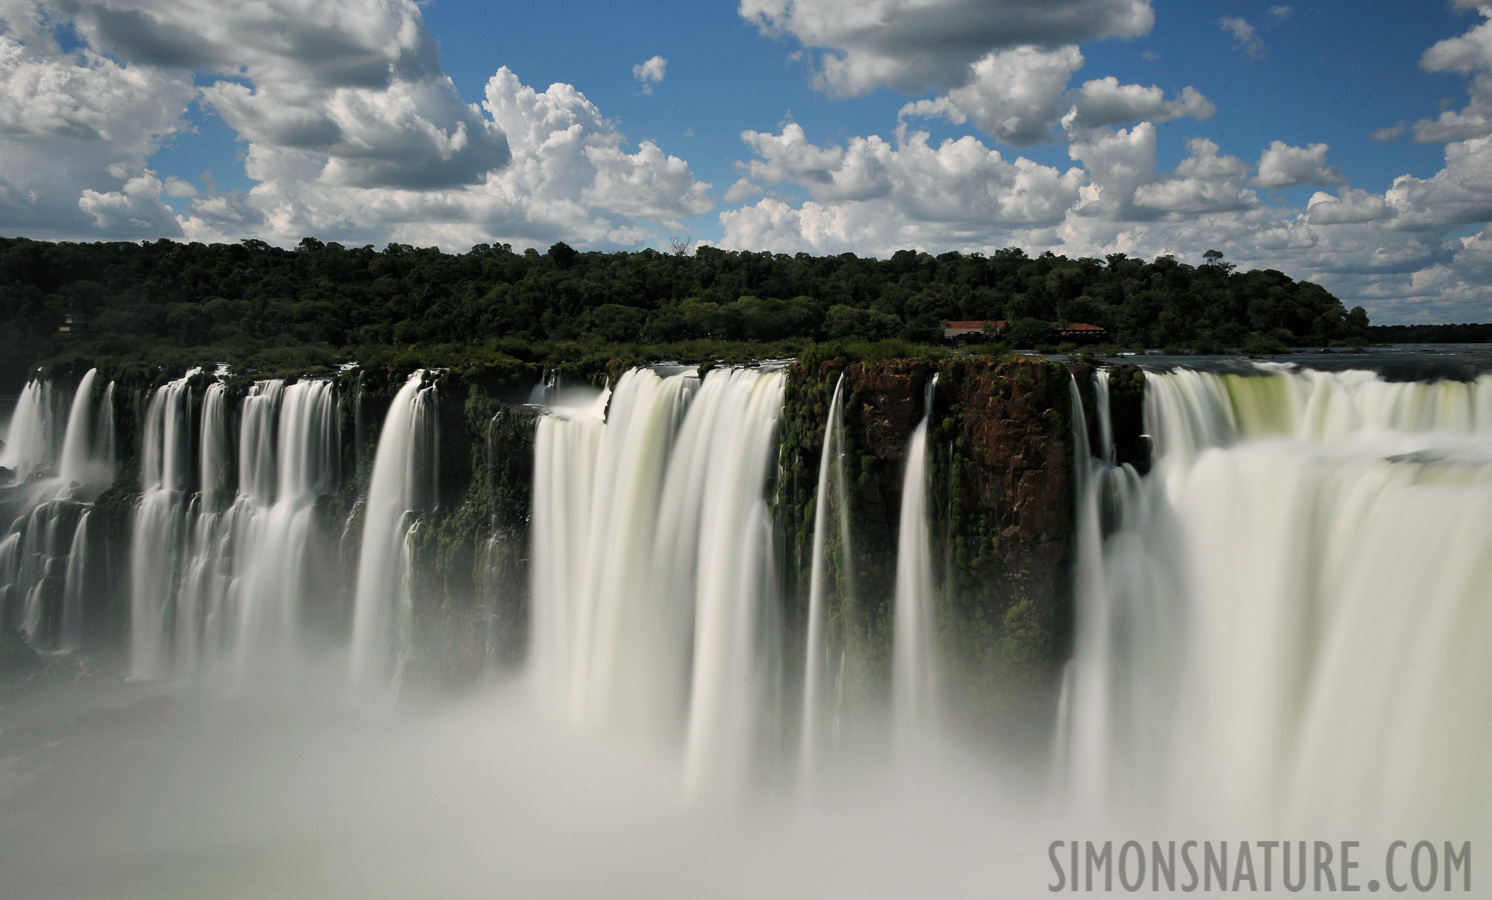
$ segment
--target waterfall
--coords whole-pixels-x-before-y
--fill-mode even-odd
[[[81,380],[67,409],[65,429],[59,430],[62,394],[53,391],[50,382],[34,379],[27,387],[10,430],[15,442],[12,461],[34,478],[17,496],[21,510],[0,546],[0,618],[6,626],[19,628],[35,647],[75,647],[81,634],[82,577],[88,566],[85,526],[89,499],[112,481],[113,420],[103,407],[95,411],[93,397],[98,372],[91,369]],[[55,473],[55,477],[35,478],[45,473]],[[111,398],[105,390],[104,404]]]
[[[1095,395],[1095,416],[1099,434],[1099,449],[1098,458],[1105,462],[1112,464],[1116,462],[1109,387],[1109,371],[1103,367],[1093,373],[1093,383]],[[1079,451],[1086,453],[1087,445],[1083,444]],[[1083,412],[1079,406],[1078,413]]]
[[[740,784],[747,775],[755,740],[754,727],[765,699],[761,652],[771,635],[763,634],[764,613],[774,608],[767,588],[777,583],[771,560],[770,520],[762,491],[773,452],[784,387],[782,373],[763,374],[752,370],[725,370],[706,377],[692,414],[681,429],[676,463],[672,464],[662,498],[667,515],[660,534],[682,540],[697,533],[672,524],[698,523],[695,568],[694,636],[685,771],[686,786],[696,792],[718,785]],[[689,551],[688,542],[677,548],[676,560]]]
[[[235,573],[234,591],[238,614],[236,649],[240,672],[257,658],[277,659],[296,647],[307,597],[308,557],[313,541],[315,499],[333,492],[337,485],[338,447],[335,388],[331,381],[300,381],[288,387],[271,389],[280,407],[272,413],[275,438],[271,449],[254,443],[240,449],[240,478],[252,482],[253,493],[243,492],[235,518],[235,559],[242,561]],[[265,426],[256,439],[271,429]]]
[[[802,770],[810,774],[815,764],[827,699],[825,688],[833,661],[826,620],[831,602],[836,602],[840,610],[847,612],[854,610],[848,495],[846,487],[842,397],[845,378],[841,371],[830,402],[825,427],[817,485],[810,567],[809,598],[806,632],[802,724]]]
[[[196,494],[179,508],[180,571],[175,590],[174,638],[169,654],[174,670],[183,674],[230,664],[230,681],[242,681],[254,665],[266,670],[281,667],[300,643],[304,611],[311,598],[312,567],[309,555],[315,552],[314,502],[337,489],[339,457],[335,385],[330,380],[310,379],[287,385],[279,379],[253,383],[239,406],[239,439],[235,449],[230,439],[228,391],[222,382],[209,385],[204,393],[197,444],[198,474]],[[235,460],[238,482],[236,491],[229,481]],[[170,571],[157,571],[160,578],[173,578]]]
[[[899,745],[906,747],[927,730],[936,712],[937,688],[936,641],[933,604],[934,594],[928,513],[927,474],[928,431],[934,407],[937,374],[927,380],[924,396],[924,414],[909,440],[900,511],[895,592],[892,677],[893,713]]]
[[[392,402],[380,433],[367,495],[358,565],[352,628],[351,673],[354,686],[373,691],[398,682],[412,642],[412,609],[408,586],[409,564],[409,532],[416,516],[437,502],[439,477],[438,460],[438,397],[435,385],[423,386],[424,370],[413,373]]]
[[[202,512],[219,513],[226,504],[230,458],[227,399],[225,385],[220,382],[209,386],[204,395],[200,437],[200,471],[199,494]]]
[[[670,588],[653,569],[659,548],[657,527],[665,467],[683,409],[699,380],[685,375],[664,379],[644,368],[623,374],[613,394],[542,419],[536,439],[535,560],[556,560],[556,568],[540,562],[535,571],[535,660],[550,706],[571,722],[595,724],[607,719],[641,728],[662,726],[682,701],[675,672],[685,667],[679,616],[669,616],[661,603]]]
[[[198,492],[188,515],[190,536],[181,578],[175,653],[179,668],[191,670],[206,657],[218,652],[229,643],[222,624],[228,579],[227,572],[229,545],[226,524],[232,520],[224,513],[231,493],[228,484],[230,457],[226,386],[219,382],[208,386],[204,394],[199,434],[199,473]]]
[[[98,468],[99,484],[105,487],[111,486],[117,476],[117,461],[118,457],[114,407],[115,381],[110,381],[103,392],[94,429],[95,451],[95,464]]]
[[[690,371],[663,377],[648,369],[625,372],[613,393],[553,411],[538,424],[535,461],[532,672],[548,707],[579,725],[607,724],[685,745],[686,783],[699,790],[744,778],[762,700],[764,654],[772,639],[771,614],[762,600],[776,583],[765,494],[783,389],[782,373],[718,368],[702,380]]]
[[[91,510],[84,510],[80,516],[69,545],[62,595],[61,628],[60,645],[66,649],[77,648],[84,642],[84,605],[86,601],[87,576],[89,557],[88,526]]]
[[[19,628],[30,642],[38,646],[50,646],[60,631],[60,598],[62,593],[63,575],[80,505],[67,499],[46,499],[34,506],[21,520],[13,536],[17,539],[14,548],[0,562],[5,574],[9,604],[13,610],[12,625]]]
[[[58,473],[63,485],[74,482],[86,483],[94,479],[92,445],[92,417],[91,402],[97,369],[90,369],[81,380],[74,395],[66,427]]]
[[[1492,778],[1479,761],[1492,741],[1492,715],[1483,686],[1492,678],[1492,424],[1492,381],[1393,384],[1367,372],[1329,373],[1270,367],[1250,376],[1183,371],[1146,374],[1145,421],[1157,447],[1153,472],[1145,478],[1097,462],[1085,493],[1078,534],[1078,627],[1072,705],[1072,778],[1109,807],[1224,809],[1237,823],[1362,821],[1445,830],[1482,821],[1480,807]]]
[[[189,381],[201,372],[194,368],[185,377],[160,386],[151,397],[142,431],[141,477],[142,495],[133,517],[130,558],[131,648],[131,676],[138,679],[162,678],[171,672],[171,651],[168,629],[173,627],[185,528],[186,494],[192,471],[191,409]]]
[[[17,484],[27,481],[34,473],[50,464],[53,428],[50,423],[53,390],[50,380],[34,378],[25,385],[18,400],[7,430],[4,446],[0,451],[0,467],[13,470]]]

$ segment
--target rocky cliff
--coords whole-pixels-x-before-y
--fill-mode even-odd
[[[923,414],[924,385],[935,373],[938,377],[930,424],[930,521],[939,580],[940,643],[950,683],[963,693],[955,705],[971,729],[995,720],[1023,738],[1045,727],[1061,658],[1065,657],[1070,609],[1067,572],[1072,504],[1069,373],[1060,365],[1031,357],[1000,361],[963,356],[938,362],[822,363],[810,370],[792,368],[785,419],[786,518],[796,553],[798,594],[806,598],[808,535],[828,400],[841,370],[846,378],[845,430],[857,612],[850,641],[863,647],[871,679],[884,685],[889,664],[896,535],[909,437]]]

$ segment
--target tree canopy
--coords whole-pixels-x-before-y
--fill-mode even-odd
[[[703,246],[693,252],[582,252],[558,242],[545,253],[484,244],[458,254],[404,245],[349,247],[308,237],[292,250],[249,239],[240,243],[58,243],[0,238],[0,338],[6,351],[0,381],[13,386],[30,366],[61,353],[117,357],[203,348],[230,362],[266,352],[318,346],[332,353],[363,347],[498,342],[511,355],[564,341],[647,344],[693,341],[749,342],[899,339],[916,343],[937,343],[945,319],[1092,323],[1122,345],[1237,347],[1256,334],[1287,345],[1365,339],[1369,322],[1360,308],[1349,311],[1323,287],[1270,270],[1237,271],[1212,252],[1196,267],[1166,256],[1150,261],[1113,253],[1103,260],[1001,250],[991,255],[899,251],[885,259],[730,251]],[[86,334],[64,340],[57,333],[68,313],[82,318]]]

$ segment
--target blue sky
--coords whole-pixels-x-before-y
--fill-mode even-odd
[[[1075,255],[1171,253],[1191,261],[1215,246],[1243,267],[1267,267],[1319,281],[1381,322],[1492,320],[1492,9],[1475,2],[1295,2],[1128,0],[744,0],[737,2],[461,3],[444,0],[270,0],[244,9],[198,0],[0,0],[0,233],[64,239],[263,239],[290,246],[307,234],[352,243],[406,242],[461,250],[481,241],[630,250],[685,239],[739,249],[885,255],[903,247],[984,253],[1008,245]]]

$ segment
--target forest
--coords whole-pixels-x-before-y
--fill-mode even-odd
[[[729,251],[707,246],[670,252],[581,252],[560,241],[543,253],[483,243],[462,254],[404,245],[349,247],[308,237],[291,250],[252,239],[229,245],[173,242],[59,243],[0,237],[0,390],[15,390],[36,364],[88,361],[154,368],[225,363],[267,371],[315,370],[353,359],[441,360],[475,354],[491,359],[556,364],[583,358],[689,358],[801,355],[814,344],[893,345],[898,351],[939,348],[945,320],[1006,320],[1035,338],[1047,325],[1083,322],[1102,327],[1113,346],[1184,348],[1201,354],[1239,347],[1265,352],[1291,345],[1361,344],[1371,339],[1365,310],[1348,309],[1323,287],[1270,270],[1240,271],[1212,250],[1195,266],[1166,255],[1150,261],[1116,253],[1099,260],[1003,249],[990,255],[899,251],[887,258]]]

